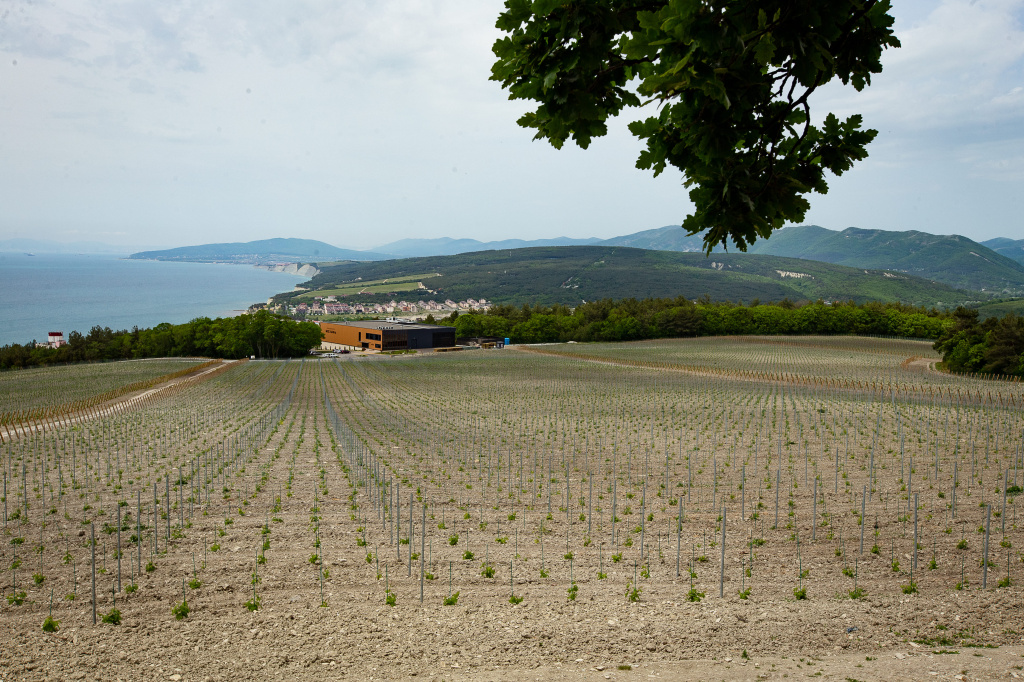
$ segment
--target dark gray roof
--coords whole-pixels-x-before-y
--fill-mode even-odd
[[[399,322],[383,320],[365,320],[361,321],[349,321],[323,322],[320,324],[326,324],[337,325],[379,330],[405,329],[449,331],[454,332],[454,327],[446,326]]]

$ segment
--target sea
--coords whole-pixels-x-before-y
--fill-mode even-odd
[[[254,303],[264,302],[274,294],[290,291],[307,277],[259,269],[249,265],[168,262],[127,259],[112,255],[35,254],[0,252],[0,345],[46,340],[49,331],[62,331],[66,340],[72,330],[86,334],[95,325],[116,330],[152,327],[163,322],[178,324],[200,317],[220,317],[236,315]]]

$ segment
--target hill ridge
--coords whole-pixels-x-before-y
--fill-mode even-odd
[[[918,230],[896,231],[851,227],[838,231],[815,225],[788,226],[751,245],[747,254],[778,256],[916,276],[945,284],[957,289],[979,292],[988,297],[1024,296],[1024,240],[997,239],[988,241],[996,250],[961,235],[936,235]],[[703,254],[702,235],[688,235],[678,226],[664,226],[609,239],[560,237],[536,240],[511,239],[487,242],[446,237],[431,239],[404,239],[381,246],[374,252],[338,248],[321,241],[286,238],[202,245],[136,253],[129,258],[165,260],[221,261],[260,264],[290,261],[316,264],[318,268],[341,261],[366,261],[479,253],[488,251],[579,246],[621,247],[683,253]],[[718,247],[711,255],[735,252]]]
[[[459,300],[484,298],[495,304],[575,304],[602,299],[685,297],[694,300],[706,295],[716,300],[748,301],[813,300],[897,301],[918,305],[944,307],[974,300],[978,295],[914,276],[784,257],[749,254],[715,254],[707,259],[703,254],[648,250],[619,246],[585,245],[474,252],[450,256],[432,256],[327,266],[303,286],[310,291],[281,293],[276,300],[312,298],[357,282],[408,282],[411,276],[426,289],[396,287],[392,293],[383,285],[375,285],[374,294],[348,296],[348,301],[379,302],[390,299]]]
[[[129,259],[197,261],[217,261],[224,260],[243,263],[262,263],[286,260],[300,260],[304,262],[319,262],[337,260],[380,260],[389,256],[372,252],[339,248],[321,241],[297,238],[273,238],[246,242],[233,242],[217,243],[180,247],[169,249],[138,252],[130,255]]]

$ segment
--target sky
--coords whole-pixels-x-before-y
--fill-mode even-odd
[[[198,1],[102,0],[0,0],[0,237],[102,242],[122,246],[170,246],[283,237],[318,239],[343,248],[367,249],[402,238],[444,236],[489,241],[508,238],[611,237],[682,222],[692,208],[677,172],[656,177],[633,166],[642,145],[625,130],[629,119],[651,115],[651,109],[633,111],[585,151],[568,144],[559,152],[514,123],[529,103],[512,101],[489,76],[501,2],[493,0]],[[863,93],[831,83],[811,101],[815,117],[863,113],[867,126],[880,130],[867,159],[831,182],[828,195],[813,195],[805,222],[839,230],[849,226],[964,235],[976,240],[1024,234],[1024,0],[894,0],[895,30],[904,47],[884,53],[884,70]]]

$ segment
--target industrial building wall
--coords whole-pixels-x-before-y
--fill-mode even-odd
[[[407,332],[408,343],[407,348],[412,349],[433,348],[432,336],[433,332],[428,329],[409,329]]]
[[[366,339],[367,332],[379,337],[381,332],[374,330],[370,330],[338,324],[320,323],[322,335],[322,342],[352,349],[366,348],[376,350],[381,350],[381,341]],[[363,346],[364,342],[368,345]]]
[[[400,327],[396,329],[377,330],[330,323],[320,323],[322,338],[323,347],[380,350],[428,349],[442,347],[456,346],[455,329],[420,329],[413,327]]]
[[[452,331],[432,331],[432,347],[454,347],[456,343],[455,329],[450,330]]]

